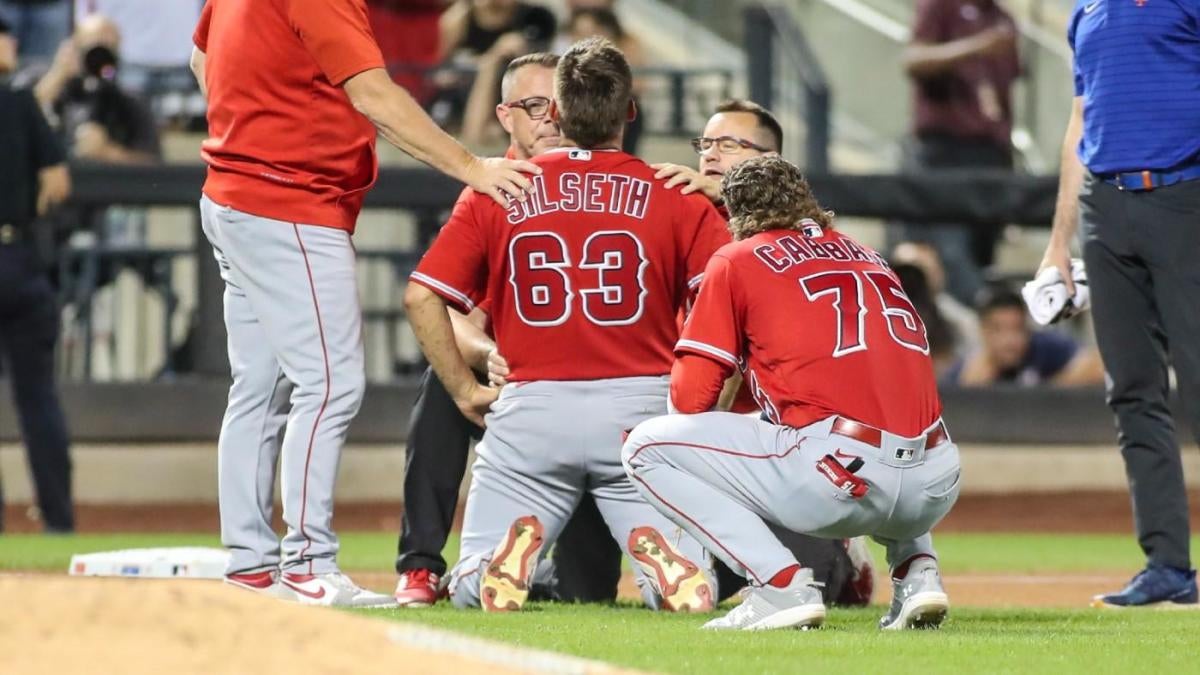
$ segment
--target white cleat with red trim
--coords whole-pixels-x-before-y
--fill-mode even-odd
[[[245,572],[226,575],[223,581],[229,585],[279,599],[293,601],[297,600],[296,593],[281,583],[278,570],[271,569],[257,572]]]
[[[296,594],[296,600],[302,604],[339,607],[385,608],[397,606],[397,601],[392,595],[378,593],[359,587],[347,576],[338,572],[317,575],[284,573],[280,583]]]
[[[744,589],[742,602],[728,613],[703,625],[704,630],[750,630],[800,629],[805,630],[818,628],[823,624],[826,614],[819,583],[813,581],[812,569],[802,569],[796,572],[790,584],[785,589],[771,586],[751,586]]]

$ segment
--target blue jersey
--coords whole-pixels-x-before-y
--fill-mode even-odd
[[[1067,36],[1074,54],[1075,94],[1083,98],[1084,133],[1078,151],[1083,164],[1094,173],[1173,169],[1200,162],[1200,0],[1076,0]]]

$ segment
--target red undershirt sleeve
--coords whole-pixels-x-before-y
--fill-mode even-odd
[[[702,356],[691,354],[682,354],[677,358],[672,369],[670,390],[672,404],[677,411],[686,414],[695,414],[710,411],[716,406],[726,379],[732,374],[733,367]]]

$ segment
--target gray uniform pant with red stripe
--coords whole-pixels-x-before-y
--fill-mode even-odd
[[[360,305],[358,301],[354,250],[348,233],[339,229],[286,222],[250,215],[203,198],[201,204],[202,223],[225,282],[224,311],[233,381],[217,449],[222,543],[233,553],[226,573],[248,572],[279,567],[295,573],[320,574],[336,571],[337,539],[331,528],[333,495],[340,456],[350,422],[359,409],[365,387]],[[281,544],[271,525],[277,463],[279,468],[286,534]]]
[[[630,434],[623,449],[624,467],[643,496],[667,517],[701,541],[708,550],[753,584],[763,584],[781,570],[800,562],[768,529],[766,522],[800,533],[831,539],[870,535],[887,548],[889,569],[920,553],[936,557],[929,532],[951,508],[958,496],[960,474],[958,448],[948,441],[934,448],[902,453],[900,460],[885,442],[885,451],[831,432],[832,417],[797,430],[741,415],[714,412],[695,415],[668,415],[642,423]],[[868,493],[856,499],[838,486],[816,464],[828,454],[844,466],[861,457],[864,463],[855,475],[867,483]]]
[[[591,493],[612,537],[628,557],[628,538],[633,529],[647,525],[658,530],[677,552],[700,567],[717,593],[716,580],[702,545],[662,515],[639,495],[621,466],[621,444],[624,431],[667,410],[668,377],[617,378],[591,381],[539,381],[507,384],[485,419],[486,429],[482,442],[475,447],[477,455],[467,501],[459,560],[452,571],[449,588],[452,601],[457,607],[477,607],[480,603],[480,576],[515,519],[534,514],[544,526],[543,559],[575,511],[584,493]],[[645,603],[657,609],[660,604],[643,571],[635,564],[634,573]]]

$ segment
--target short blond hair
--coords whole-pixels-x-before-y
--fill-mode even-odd
[[[552,70],[556,69],[560,57],[556,54],[545,52],[536,52],[521,56],[509,62],[502,76],[501,83],[501,96],[506,102],[509,96],[517,72],[526,66],[537,66]]]

